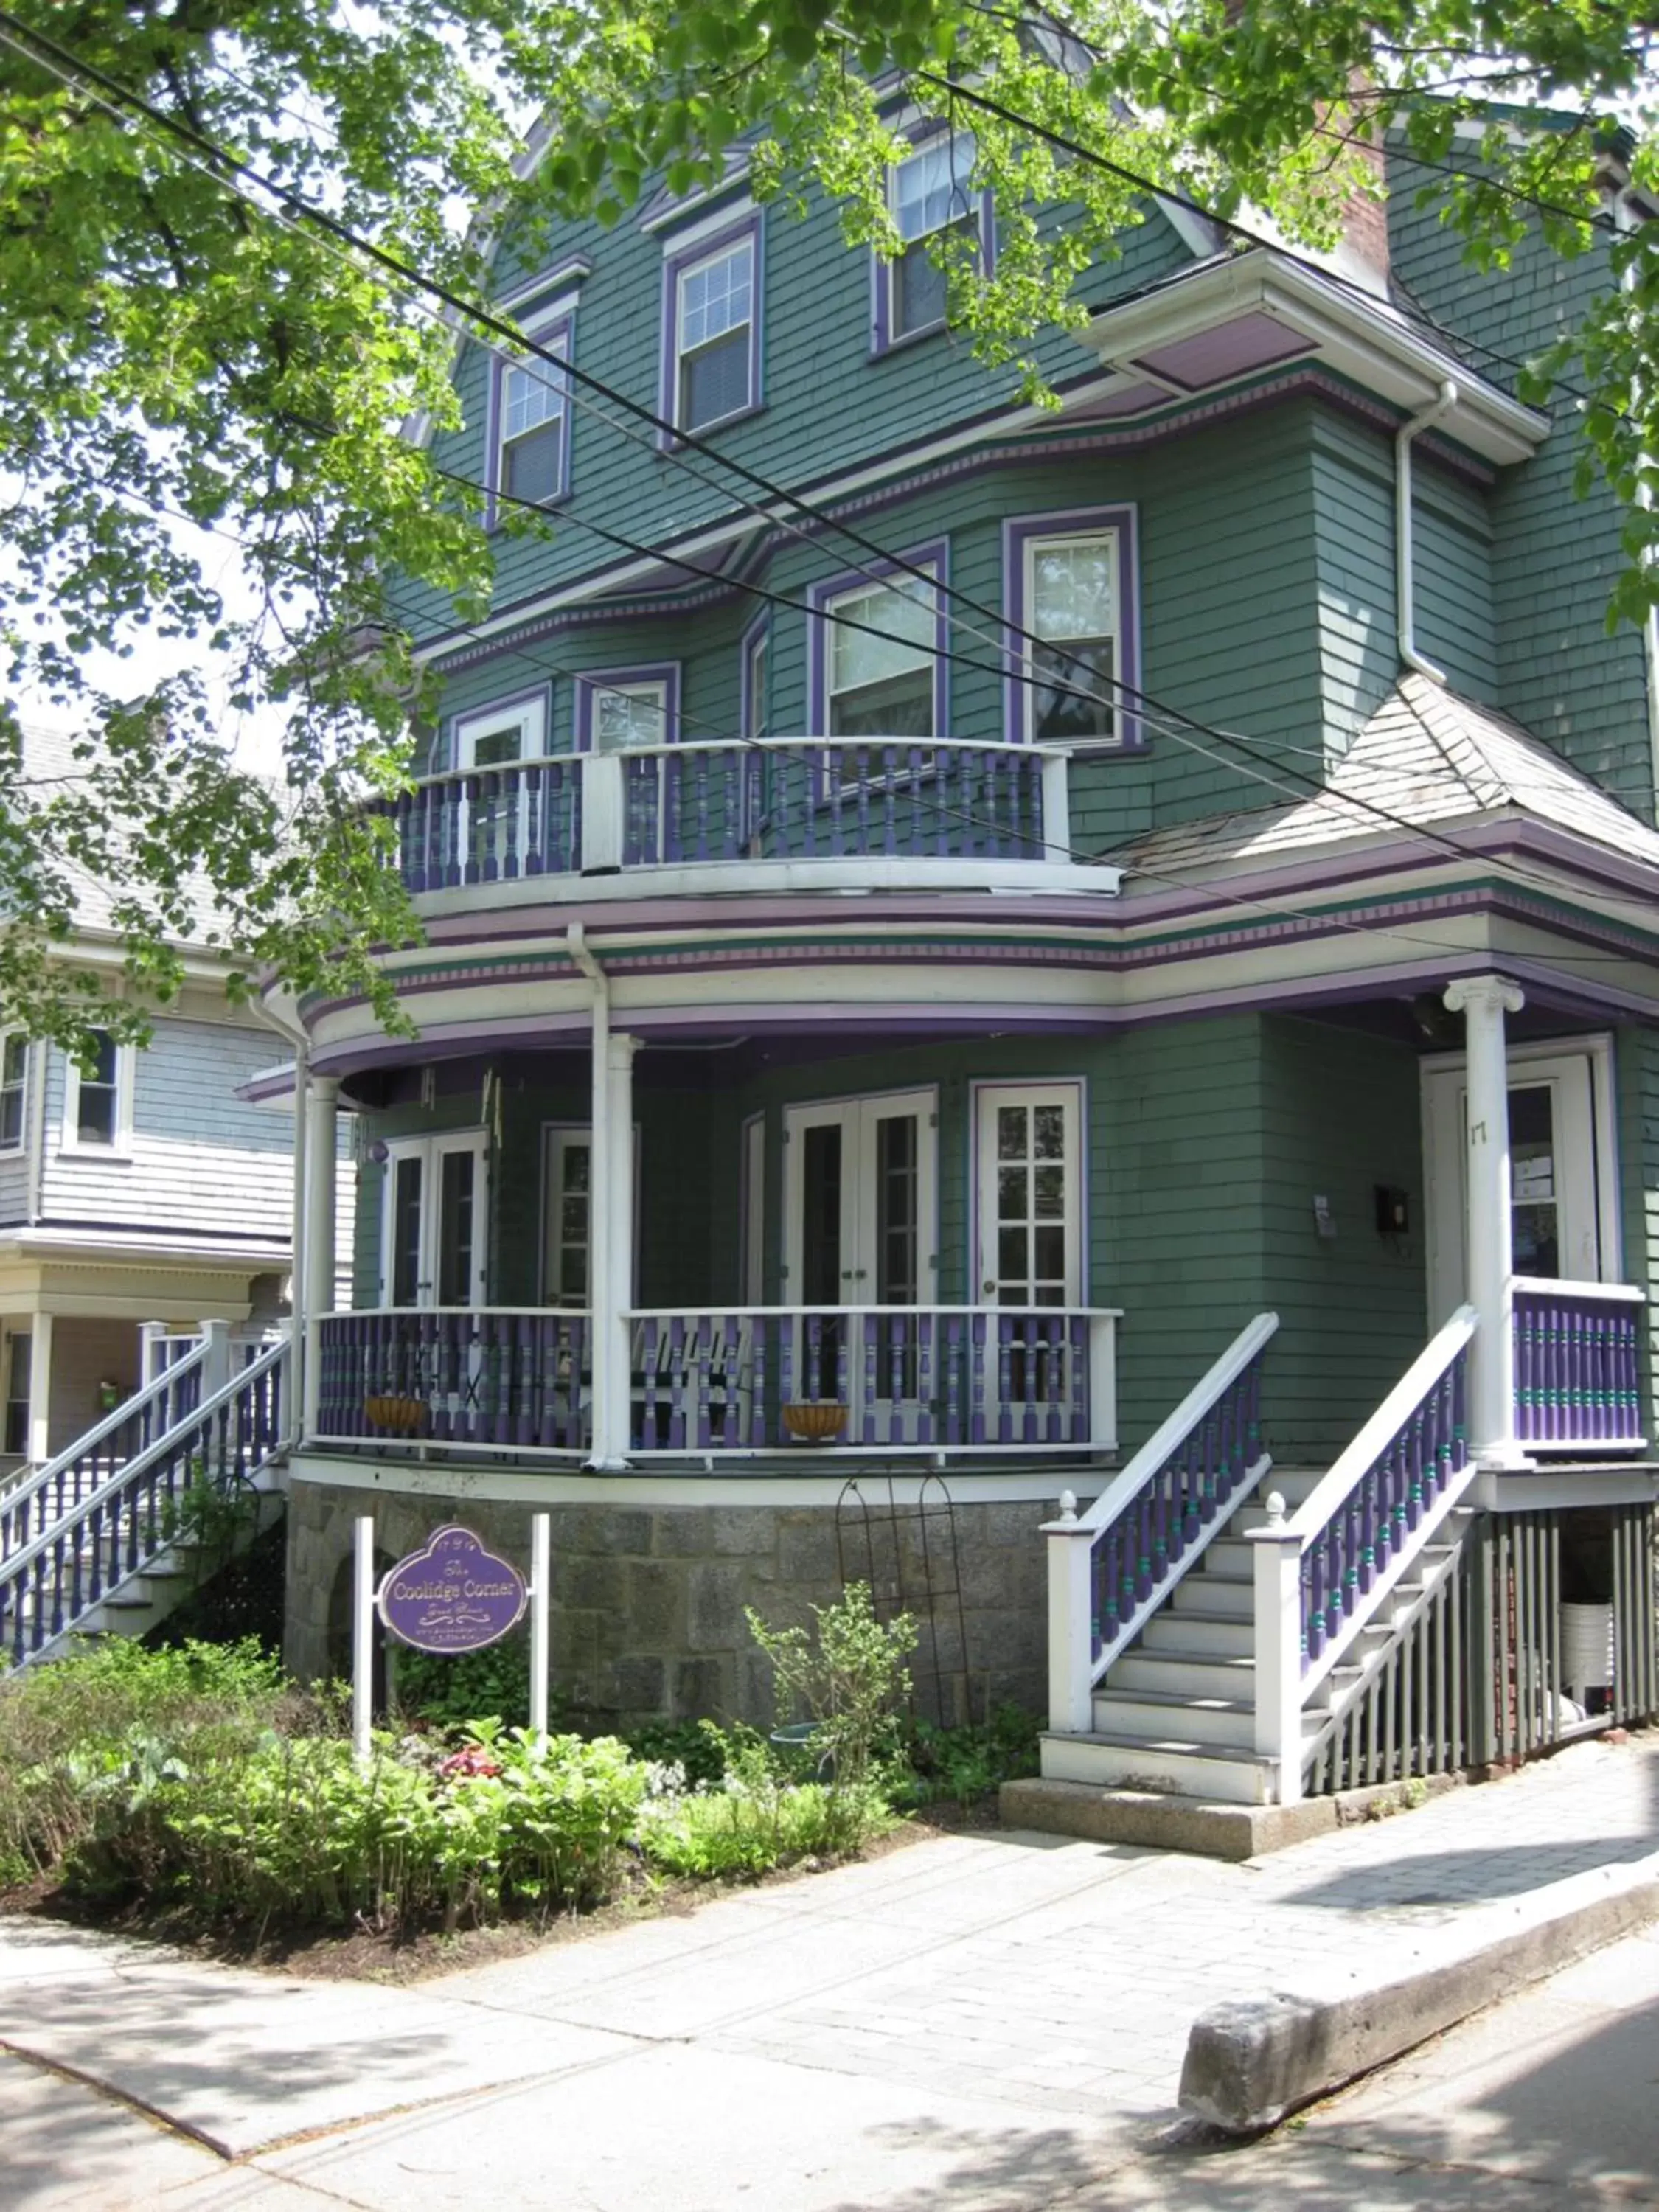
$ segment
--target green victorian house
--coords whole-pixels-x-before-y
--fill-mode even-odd
[[[387,1558],[456,1518],[523,1555],[532,1511],[552,1512],[555,1680],[574,1708],[610,1718],[763,1711],[744,1608],[795,1617],[856,1576],[921,1614],[921,1695],[961,1711],[1012,1695],[1048,1710],[1047,1773],[1253,1803],[1512,1755],[1654,1707],[1654,1358],[1647,1299],[1659,1254],[1659,847],[1654,640],[1603,626],[1620,550],[1610,501],[1575,500],[1576,418],[1520,404],[1510,367],[1577,314],[1605,269],[1526,251],[1508,275],[1473,274],[1409,174],[1327,263],[1235,240],[1158,202],[1086,287],[1088,329],[1042,343],[1059,411],[1022,407],[950,330],[929,240],[965,222],[997,250],[961,138],[920,136],[890,182],[905,254],[890,264],[848,247],[826,202],[797,219],[754,202],[740,162],[718,191],[497,251],[495,296],[541,349],[459,344],[464,427],[436,440],[444,466],[553,516],[550,537],[502,533],[493,610],[469,628],[434,602],[416,623],[444,701],[395,831],[428,941],[386,958],[418,1038],[388,1037],[359,1000],[303,1004],[310,1158],[329,1163],[338,1112],[354,1116],[359,1225],[351,1310],[314,1273],[289,1505],[289,1659],[305,1671],[341,1660],[355,1518],[371,1510]],[[318,1173],[307,1235],[329,1249],[332,1185]]]

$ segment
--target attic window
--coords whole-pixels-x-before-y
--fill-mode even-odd
[[[955,236],[969,239],[982,263],[989,263],[989,197],[969,185],[977,149],[971,133],[959,132],[933,136],[889,171],[889,206],[903,246],[896,259],[876,262],[876,351],[945,325],[948,301],[947,274],[936,258],[940,242]]]
[[[758,217],[751,217],[737,231],[672,258],[667,264],[665,411],[681,429],[697,433],[748,412],[760,404]]]
[[[495,486],[515,504],[549,505],[562,498],[568,489],[569,411],[567,379],[543,356],[550,352],[562,359],[568,356],[572,328],[568,319],[536,336],[541,354],[501,366],[498,392],[498,445]]]

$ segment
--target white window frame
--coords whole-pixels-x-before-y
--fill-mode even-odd
[[[546,750],[547,699],[544,691],[458,715],[452,724],[453,764],[458,769],[512,765],[544,756]],[[520,737],[520,750],[513,761],[480,763],[476,756],[480,741],[514,727]]]
[[[655,677],[592,682],[587,728],[592,752],[601,755],[650,750],[672,743],[671,684],[666,678]],[[636,747],[631,744],[610,745],[601,742],[600,726],[606,702],[621,699],[637,703],[649,697],[654,701],[659,720],[659,735]]]
[[[594,1210],[597,1196],[592,1176],[592,1124],[586,1122],[548,1122],[542,1124],[541,1181],[539,1217],[539,1303],[551,1311],[592,1311],[592,1259],[594,1248]],[[552,1167],[556,1153],[573,1140],[587,1144],[590,1154],[589,1205],[589,1277],[586,1305],[581,1309],[562,1305],[550,1296],[550,1287],[556,1278],[555,1260],[557,1249],[551,1204],[556,1188]],[[633,1162],[634,1184],[632,1279],[627,1304],[633,1304],[639,1275],[643,1222],[641,1202],[641,1144],[640,1126],[636,1121],[634,1130]]]
[[[1088,1267],[1085,1179],[1087,1172],[1086,1094],[1081,1079],[1061,1078],[1033,1083],[976,1082],[973,1086],[973,1227],[970,1261],[973,1270],[969,1302],[996,1310],[998,1270],[991,1244],[997,1233],[995,1116],[998,1107],[1060,1105],[1066,1115],[1064,1243],[1066,1298],[1054,1311],[1075,1310],[1087,1304]]]
[[[12,1157],[25,1152],[28,1139],[30,1079],[33,1069],[33,1050],[26,1033],[16,1030],[0,1030],[0,1157]],[[18,1098],[18,1133],[15,1140],[3,1138],[3,1101],[15,1090]],[[5,1061],[15,1043],[21,1047],[21,1061],[15,1085],[5,1081]]]
[[[1114,690],[1107,702],[1111,719],[1111,731],[1106,735],[1047,740],[1078,747],[1122,750],[1121,714],[1115,688],[1121,682],[1123,650],[1123,532],[1110,526],[1095,529],[1062,530],[1024,538],[1023,548],[1022,603],[1024,629],[1033,638],[1042,638],[1036,597],[1037,556],[1043,551],[1064,546],[1097,545],[1107,548],[1110,564],[1109,599],[1112,627],[1109,634],[1112,647]],[[1039,742],[1036,719],[1040,679],[1034,659],[1035,648],[1023,640],[1015,641],[1024,657],[1021,689],[1025,742]],[[1042,640],[1063,647],[1068,640]]]
[[[522,360],[502,362],[495,386],[493,466],[491,483],[492,502],[520,505],[526,495],[510,491],[507,481],[508,447],[520,439],[538,434],[556,420],[558,425],[558,483],[548,498],[530,504],[551,507],[570,495],[571,409],[568,383],[547,361],[534,354]],[[538,420],[512,436],[507,430],[510,380],[516,375],[525,378],[531,389],[542,394],[544,402],[556,401]],[[574,309],[567,307],[552,316],[539,318],[538,326],[526,334],[532,342],[568,361],[574,344]]]
[[[758,228],[750,218],[740,234],[710,243],[707,249],[675,260],[671,268],[670,417],[677,428],[696,436],[754,410],[759,405],[757,339],[761,261]],[[733,322],[695,349],[684,343],[687,283],[719,263],[744,255],[749,263],[748,312],[741,322]],[[694,423],[684,404],[684,370],[686,361],[708,345],[729,339],[738,329],[744,332],[744,393],[739,404]]]
[[[829,592],[814,602],[819,621],[819,696],[811,702],[823,737],[833,736],[836,647],[841,639],[848,635],[861,637],[866,633],[847,631],[837,620],[837,611],[850,600],[870,598],[877,590],[889,590],[910,595],[917,579],[902,571],[889,576],[857,580]],[[933,766],[933,743],[943,735],[949,712],[944,696],[943,662],[937,647],[943,564],[939,556],[931,555],[914,563],[930,576],[933,590],[933,644],[926,650],[930,722],[929,734],[897,740],[921,748],[924,771]],[[845,787],[862,781],[850,747],[838,744],[834,751],[830,774]],[[878,732],[868,742],[876,743],[896,733]]]
[[[946,130],[930,132],[915,141],[902,161],[889,165],[886,179],[887,207],[896,229],[899,228],[900,180],[906,168],[942,149],[963,144],[969,149],[964,170],[959,172],[953,155],[951,167],[953,185],[959,173],[963,176],[962,194],[966,204],[958,213],[947,212],[943,221],[908,238],[900,230],[902,244],[900,254],[891,258],[878,257],[877,282],[883,289],[877,350],[883,353],[948,327],[948,286],[946,307],[937,318],[900,331],[896,322],[900,294],[900,264],[906,253],[958,223],[973,223],[976,251],[982,265],[986,258],[984,191],[969,183],[978,153],[972,131]]]
[[[432,1272],[427,1286],[436,1293],[439,1242],[441,1232],[442,1159],[451,1153],[471,1152],[474,1159],[474,1227],[472,1256],[472,1295],[466,1302],[466,1310],[477,1310],[487,1304],[489,1232],[487,1138],[483,1130],[463,1130],[396,1139],[389,1141],[384,1167],[380,1207],[380,1304],[388,1310],[393,1306],[393,1239],[397,1164],[400,1159],[417,1155],[422,1160],[421,1260]],[[417,1297],[413,1304],[398,1310],[416,1311],[436,1307],[436,1297]]]
[[[113,1126],[111,1141],[84,1140],[79,1136],[80,1100],[82,1085],[79,1065],[72,1054],[66,1054],[61,1152],[65,1154],[104,1159],[131,1158],[133,1130],[134,1049],[130,1044],[115,1043],[114,1108]]]

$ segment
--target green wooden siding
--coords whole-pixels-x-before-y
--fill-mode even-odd
[[[1624,1279],[1644,1290],[1648,1297],[1644,1333],[1644,1433],[1651,1440],[1659,1435],[1659,1034],[1630,1025],[1617,1032],[1615,1044]]]

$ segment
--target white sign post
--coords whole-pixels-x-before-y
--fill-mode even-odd
[[[544,1739],[548,1732],[550,1647],[550,1516],[544,1510],[532,1516],[531,1633],[530,1667],[530,1725],[532,1734]]]
[[[368,1766],[371,1757],[373,1633],[374,1598],[374,1518],[370,1515],[356,1516],[355,1526],[355,1565],[353,1621],[353,1742],[358,1765]]]

